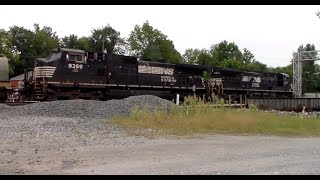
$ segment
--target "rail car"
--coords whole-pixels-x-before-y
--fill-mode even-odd
[[[0,54],[0,102],[6,101],[8,97],[8,94],[12,93],[12,89],[10,88],[9,73],[9,67],[8,60],[5,56]]]
[[[236,97],[240,95],[245,95],[250,98],[278,98],[276,97],[285,98],[289,98],[293,97],[292,85],[289,79],[289,75],[284,73],[257,72],[253,72],[234,69],[217,67],[213,67],[211,71],[212,72],[212,76],[216,78],[220,78],[223,83],[223,94],[225,97],[229,95],[236,96]]]

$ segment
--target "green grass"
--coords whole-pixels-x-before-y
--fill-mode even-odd
[[[257,134],[274,135],[297,136],[320,136],[320,118],[311,118],[289,115],[281,115],[273,113],[262,112],[254,110],[255,107],[250,108],[250,110],[238,109],[213,108],[198,100],[187,99],[184,105],[174,108],[169,112],[148,112],[141,109],[136,109],[129,117],[116,117],[112,119],[112,122],[124,127],[132,134],[137,135],[155,136],[158,135],[183,135],[206,134]]]

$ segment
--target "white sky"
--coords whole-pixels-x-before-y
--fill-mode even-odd
[[[288,65],[292,56],[292,52],[297,50],[299,44],[313,43],[319,51],[320,49],[320,19],[316,16],[315,12],[320,11],[320,5],[309,6],[305,5],[280,5],[274,6],[268,5],[252,6],[238,5],[234,6],[228,5],[224,6],[220,5],[156,5],[152,6],[142,5],[130,5],[126,6],[122,5],[100,5],[96,6],[92,5],[50,5],[46,6],[34,5],[14,6],[0,5],[0,28],[8,29],[11,26],[16,25],[23,26],[29,29],[33,29],[33,23],[39,23],[41,27],[45,25],[52,27],[57,33],[59,37],[71,34],[75,34],[79,36],[87,36],[91,34],[92,28],[97,28],[109,24],[124,36],[128,36],[136,24],[141,25],[144,21],[148,20],[153,27],[158,29],[165,34],[173,41],[177,50],[183,55],[186,48],[208,48],[213,44],[218,43],[223,40],[233,41],[238,45],[240,49],[247,48],[253,53],[258,61],[274,67]]]

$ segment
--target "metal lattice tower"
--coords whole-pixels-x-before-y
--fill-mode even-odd
[[[320,60],[320,57],[318,56],[318,52],[320,52],[320,51],[315,50],[313,51],[302,51],[294,52],[293,55],[292,64],[293,62],[293,92],[295,97],[301,97],[302,95],[302,62],[305,61],[315,61]]]

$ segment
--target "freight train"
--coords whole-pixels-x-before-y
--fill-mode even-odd
[[[48,101],[71,99],[81,99],[104,100],[127,97],[137,95],[153,95],[172,100],[178,93],[181,98],[191,95],[202,97],[208,99],[213,94],[226,99],[230,95],[235,99],[242,95],[249,97],[292,97],[292,90],[288,75],[283,73],[253,72],[227,68],[217,67],[208,67],[196,65],[182,64],[174,64],[146,61],[142,61],[133,56],[128,56],[105,53],[87,52],[78,49],[60,48],[56,48],[50,52],[49,58],[36,58],[34,67],[25,71],[24,82],[24,87],[21,93],[25,100]]]

